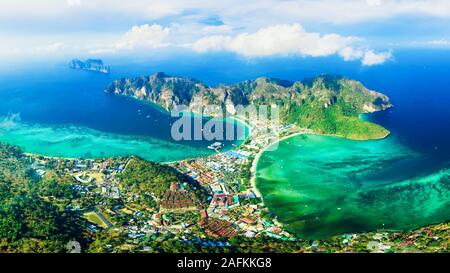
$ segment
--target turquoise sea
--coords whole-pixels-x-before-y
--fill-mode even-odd
[[[402,144],[394,137],[376,141],[354,141],[333,137],[309,135],[300,135],[282,141],[276,151],[268,151],[264,153],[257,165],[257,186],[264,196],[264,202],[278,218],[281,222],[286,224],[287,229],[307,238],[324,238],[328,236],[350,232],[384,229],[397,230],[410,229],[433,223],[449,220],[450,202],[450,167],[428,172],[420,172],[424,162],[423,155]]]

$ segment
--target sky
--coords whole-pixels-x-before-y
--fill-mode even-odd
[[[380,65],[395,59],[395,50],[406,47],[429,48],[450,48],[450,1],[446,0],[239,0],[126,0],[1,0],[0,5],[0,56],[4,61],[21,59],[59,57],[86,57],[123,56],[177,52],[189,54],[205,54],[213,52],[227,52],[251,59],[284,56],[324,57],[337,56],[345,61],[359,62],[362,67]]]

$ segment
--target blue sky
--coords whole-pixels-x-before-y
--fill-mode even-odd
[[[407,47],[436,48],[450,48],[450,1],[446,0],[250,0],[243,1],[239,0],[154,0],[146,1],[130,0],[126,1],[110,0],[2,0],[0,4],[0,56],[4,59],[14,59],[51,56],[56,57],[80,56],[84,57],[121,56],[179,51],[195,54],[204,54],[212,52],[230,52],[246,58],[259,58],[295,55],[311,57],[338,56],[346,61],[358,61],[363,66],[380,65],[394,58],[396,49]]]

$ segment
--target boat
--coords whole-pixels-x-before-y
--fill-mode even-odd
[[[216,150],[216,151],[222,148],[223,144],[220,142],[216,142],[212,144],[207,147],[209,149]]]

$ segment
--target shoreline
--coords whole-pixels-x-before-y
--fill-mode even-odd
[[[250,137],[253,130],[253,125],[250,125],[250,123],[243,120],[243,119],[233,116],[228,118],[235,120],[236,120],[236,121],[241,123],[246,126],[249,130],[248,134],[243,141],[244,142]]]
[[[264,146],[257,152],[251,163],[250,169],[249,188],[246,190],[253,192],[257,198],[261,199],[262,206],[266,207],[264,203],[264,198],[260,190],[258,189],[256,181],[257,166],[263,154],[274,145],[288,139],[296,136],[305,134],[322,136],[343,138],[355,141],[378,140],[387,138],[392,132],[387,131],[386,135],[370,139],[358,139],[337,135],[319,133],[303,128],[297,128],[296,131],[289,132],[288,134],[278,138]],[[254,137],[253,134],[256,131],[257,127],[251,120],[235,116],[229,116],[231,117],[221,118],[226,121],[226,119],[232,120],[233,124],[238,123],[238,125],[242,125],[249,133],[245,132],[245,137],[240,144],[225,150],[213,153],[209,155],[202,155],[170,161],[159,162],[157,163],[166,165],[199,158],[206,158],[220,154],[232,149],[241,147],[246,141],[250,140]],[[23,154],[27,156],[42,156],[46,158],[59,159],[74,160],[83,159],[76,157],[70,157],[50,156],[33,153],[24,152]],[[132,96],[132,100],[137,100],[144,104],[148,105],[155,108],[160,111],[164,111],[167,115],[167,110],[152,102],[141,100]],[[88,160],[103,160],[111,158],[118,158],[116,157],[104,157],[102,158],[82,158]],[[127,156],[121,156],[127,158],[140,157],[135,155],[131,155]],[[278,221],[278,225],[283,226]],[[210,116],[210,118],[215,118],[217,117]],[[196,115],[192,111],[191,114]],[[360,120],[362,115],[360,114]]]
[[[257,166],[260,159],[264,152],[266,152],[269,148],[278,143],[282,141],[298,135],[307,134],[307,132],[306,131],[302,131],[300,132],[292,133],[292,134],[284,136],[277,140],[272,142],[271,143],[267,145],[258,152],[252,162],[252,164],[250,170],[251,174],[250,181],[251,189],[259,199],[260,197],[263,203],[263,197],[256,185],[256,176]]]
[[[354,141],[373,141],[385,139],[392,133],[388,131],[386,135],[378,138],[368,139],[355,139],[342,136],[336,135],[317,133],[312,131],[304,130],[305,131],[296,132],[282,137],[277,140],[272,142],[261,149],[256,155],[252,162],[252,165],[250,170],[251,174],[250,182],[251,188],[255,195],[263,201],[263,197],[256,185],[256,178],[257,166],[260,159],[263,153],[267,151],[272,146],[283,141],[296,136],[305,134],[307,135],[311,135],[329,137],[333,137],[342,138]]]
[[[234,117],[228,117],[228,119],[232,119],[237,121],[241,123],[244,127],[248,128],[249,132],[248,133],[239,145],[231,144],[231,146],[234,146],[227,149],[221,150],[210,155],[203,156],[199,156],[187,158],[179,160],[169,161],[163,162],[159,162],[157,163],[164,164],[171,164],[180,162],[185,161],[192,160],[205,157],[205,158],[217,155],[234,149],[237,147],[239,147],[246,141],[250,138],[253,127],[248,123],[238,118]],[[215,117],[210,117],[213,118]]]
[[[302,130],[304,131],[294,132],[288,135],[286,135],[270,143],[261,149],[256,155],[251,164],[250,173],[250,191],[254,193],[256,197],[260,199],[263,207],[270,211],[270,209],[265,205],[264,198],[261,192],[257,187],[256,178],[257,168],[259,161],[264,153],[271,147],[276,144],[291,138],[301,135],[312,135],[330,137],[335,137],[348,139],[354,141],[368,141],[366,140],[351,139],[342,136],[334,135],[321,134],[306,130]],[[272,219],[275,224],[284,230],[284,224],[278,220],[277,216],[273,215]],[[383,139],[387,138],[390,134],[389,130],[385,136],[375,139],[367,139],[374,141]]]
[[[266,206],[263,195],[257,186],[257,166],[263,154],[276,144],[291,138],[301,135],[315,135],[329,137],[334,137],[345,138],[351,140],[357,140],[346,137],[335,135],[317,133],[304,128],[299,128],[294,125],[291,131],[277,130],[278,137],[271,141],[265,145],[263,144],[260,149],[255,155],[251,163],[250,170],[249,189],[248,187],[247,192],[251,191],[256,197],[260,199],[260,205],[265,209],[269,211],[271,210]],[[234,147],[230,147],[230,149],[234,149],[240,147],[248,140],[253,140],[254,137],[259,137],[253,133],[258,132],[257,127],[251,120],[245,121],[237,117],[228,117],[232,120],[235,120],[248,128],[248,133],[245,134],[245,139],[238,145]],[[189,158],[167,162],[158,162],[161,164],[169,164],[203,157],[206,158],[223,153],[225,150],[208,155]],[[29,153],[23,153],[24,155],[31,156],[42,156],[49,158],[76,160],[81,158],[70,158],[58,157]],[[272,220],[276,225],[284,230],[285,224],[279,221],[276,215],[273,215]],[[270,139],[270,135],[258,136],[262,139]],[[389,132],[384,136],[378,139],[383,139],[389,136],[391,132]],[[99,160],[103,160],[116,157],[106,157]],[[132,158],[136,156],[123,156],[126,158]],[[286,135],[279,137],[281,133],[286,133]],[[369,140],[377,140],[375,139],[366,139]]]
[[[242,145],[250,136],[253,129],[253,126],[241,119],[234,117],[228,117],[227,119],[231,120],[235,120],[239,123],[238,126],[244,126],[245,130],[249,129],[248,134],[245,134],[245,138],[241,140],[237,140],[242,142],[238,145],[234,144],[230,144],[230,147],[219,152],[212,152],[212,154],[206,155],[200,155],[181,159],[169,161],[163,161],[159,162],[153,161],[160,164],[170,164],[183,161],[189,160],[193,160],[199,158],[213,156],[233,149]],[[77,157],[53,156],[30,152],[22,152],[23,155],[28,156],[32,156],[37,157],[41,156],[45,158],[57,159],[72,160],[99,160],[103,160],[115,158],[124,158],[141,157],[137,155],[110,156],[100,157],[89,157],[91,158]],[[158,105],[152,102],[147,102],[133,97],[131,98],[151,107],[158,106],[157,110],[162,112],[162,110],[164,114],[171,114]],[[213,119],[217,117],[207,117]],[[144,158],[143,159],[148,161],[152,161]],[[194,111],[191,113],[195,115]],[[227,122],[225,118],[224,117],[224,121]],[[120,96],[128,97],[124,95]],[[14,143],[10,145],[15,145]]]

